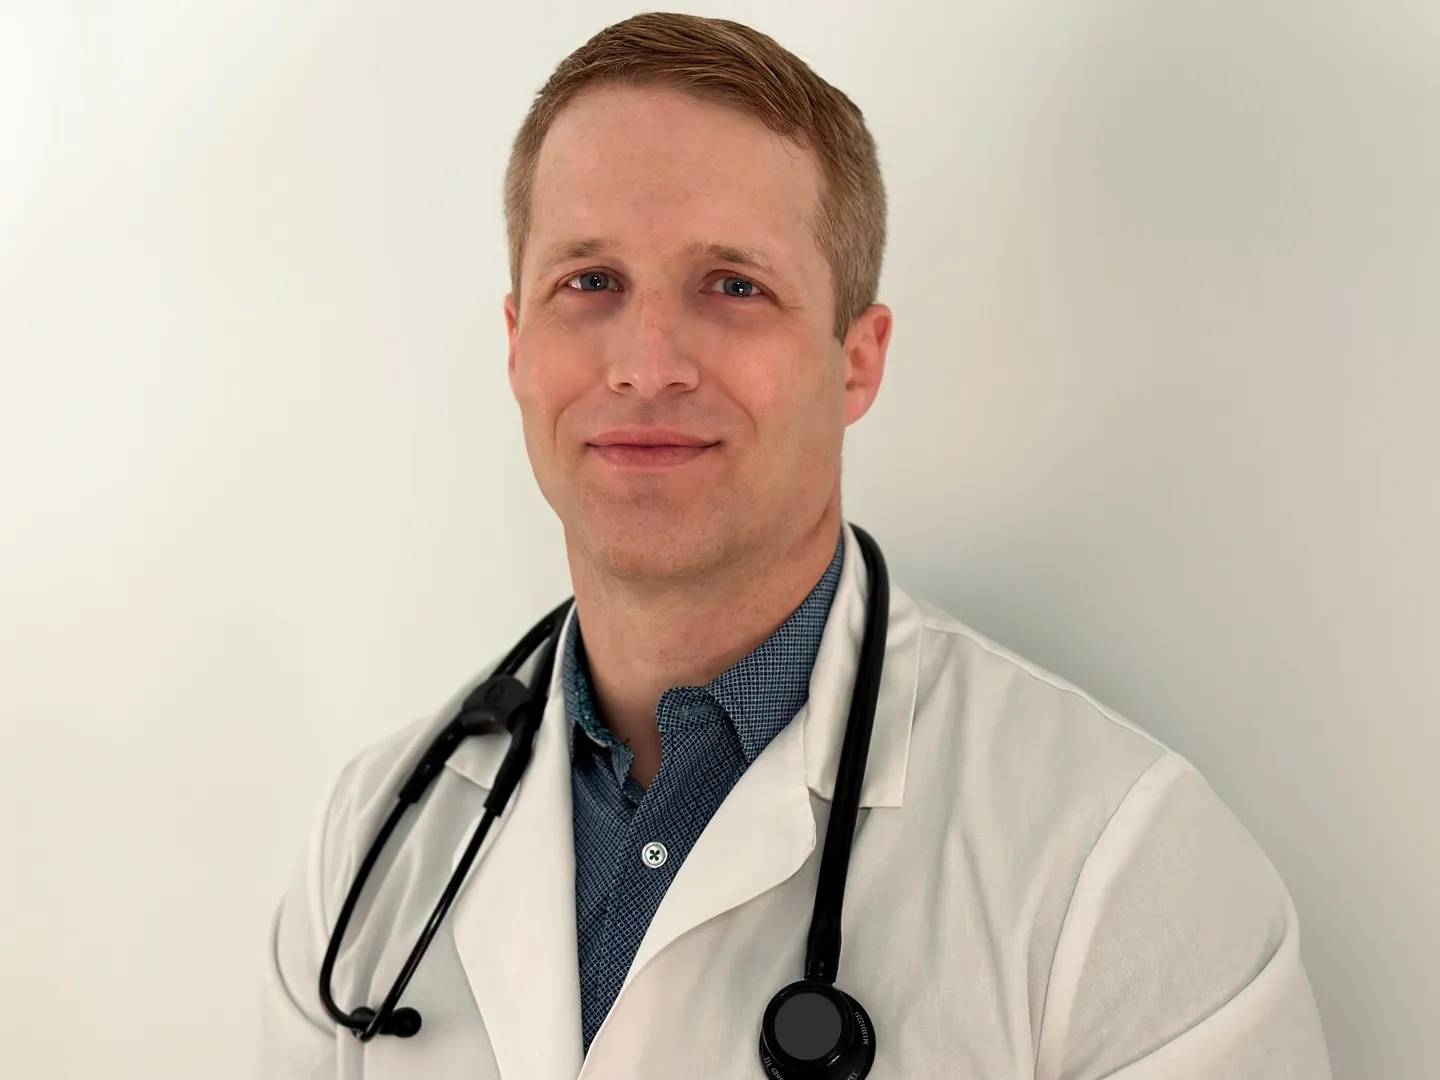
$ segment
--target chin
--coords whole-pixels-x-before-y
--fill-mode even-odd
[[[694,513],[665,512],[661,507],[652,512],[640,507],[617,507],[592,516],[585,522],[579,534],[594,556],[618,574],[644,576],[680,571],[699,563],[708,564],[713,557],[716,538],[712,522]]]

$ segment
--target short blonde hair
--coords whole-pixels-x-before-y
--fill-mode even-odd
[[[830,269],[835,309],[833,331],[841,342],[854,319],[876,300],[886,233],[886,200],[875,145],[858,106],[770,37],[738,22],[676,13],[641,13],[604,29],[563,60],[538,93],[514,141],[504,183],[504,207],[509,248],[511,282],[517,308],[520,302],[520,272],[531,223],[532,198],[538,157],[544,138],[558,114],[581,90],[599,85],[664,86],[750,114],[776,133],[816,153],[823,181],[813,236]]]

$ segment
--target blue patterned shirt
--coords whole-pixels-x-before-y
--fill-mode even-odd
[[[573,815],[576,863],[577,921],[583,1048],[585,1053],[615,1000],[641,942],[668,887],[711,817],[747,768],[808,699],[810,676],[840,575],[844,549],[843,527],[830,565],[811,593],[766,641],[704,687],[684,686],[666,690],[656,707],[662,767],[647,789],[629,775],[634,754],[605,727],[592,696],[577,613],[563,647],[563,687],[571,735]]]

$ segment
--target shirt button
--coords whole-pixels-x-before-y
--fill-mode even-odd
[[[648,842],[643,848],[641,857],[645,865],[651,868],[658,868],[664,864],[668,857],[668,852],[664,844],[657,841]]]

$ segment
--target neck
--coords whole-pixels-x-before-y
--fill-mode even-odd
[[[609,729],[634,752],[636,777],[651,777],[659,767],[659,737],[655,718],[661,695],[674,686],[704,686],[763,643],[801,604],[821,578],[834,555],[842,520],[838,488],[819,519],[796,531],[775,535],[768,545],[747,542],[703,568],[703,572],[658,584],[653,580],[615,577],[566,531],[567,550],[595,706]]]

